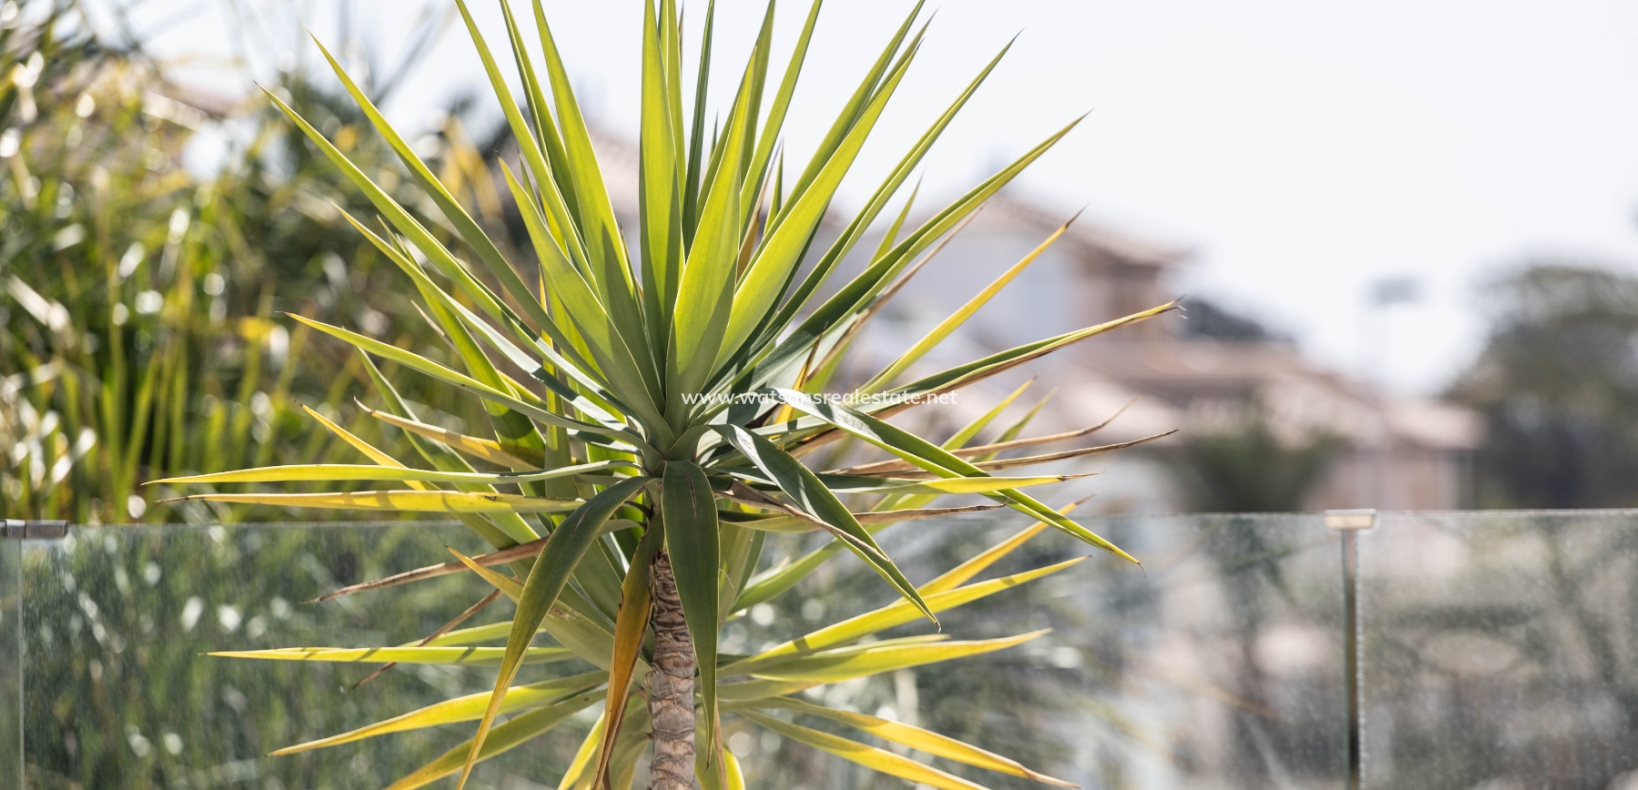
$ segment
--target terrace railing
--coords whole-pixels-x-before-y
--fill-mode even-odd
[[[1051,634],[1010,651],[815,690],[824,701],[943,730],[1089,788],[1433,788],[1638,790],[1638,511],[1499,512],[1099,517],[1085,522],[1146,562],[1142,570],[1105,556],[945,615],[944,630],[958,638],[1001,636],[1050,627]],[[459,524],[417,523],[75,527],[0,538],[0,788],[384,787],[470,735],[465,727],[435,728],[283,757],[267,756],[274,749],[347,730],[456,695],[487,690],[493,669],[481,666],[399,667],[353,690],[377,666],[244,661],[206,656],[212,651],[293,646],[363,647],[414,642],[488,592],[466,573],[311,605],[302,602],[342,585],[445,560],[444,546],[481,551]],[[749,652],[813,621],[837,619],[889,601],[894,593],[845,555],[789,595],[728,622],[722,650]],[[730,744],[771,787],[813,790],[890,786],[889,782],[740,722],[728,724]],[[1009,518],[908,523],[882,535],[913,580],[929,577],[1024,523]],[[557,780],[596,712],[483,766],[475,778],[489,788],[532,788]],[[994,572],[1004,573],[1078,554],[1085,548],[1047,533]],[[770,562],[822,539],[812,534],[770,543]],[[1023,787],[1001,776],[970,774],[985,787]],[[498,604],[473,624],[505,618]],[[579,671],[555,664],[538,673]]]

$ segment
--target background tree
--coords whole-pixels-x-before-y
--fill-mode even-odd
[[[1480,506],[1494,508],[1555,508],[1630,507],[1638,505],[1638,278],[1606,268],[1538,261],[1487,283],[1480,292],[1491,322],[1488,340],[1476,363],[1453,386],[1449,395],[1484,414],[1487,436],[1475,459],[1476,493]]]

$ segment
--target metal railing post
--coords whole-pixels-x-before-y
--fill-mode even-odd
[[[1358,532],[1375,526],[1376,510],[1334,510],[1325,512],[1326,527],[1340,532],[1344,607],[1344,661],[1347,729],[1347,790],[1360,790],[1363,758],[1362,740],[1363,718],[1361,699],[1360,622],[1358,607]]]
[[[22,540],[52,540],[66,537],[69,527],[66,521],[27,521],[6,519],[0,522],[0,790],[23,790],[25,754],[24,748],[25,664],[22,615],[23,582],[21,562]]]

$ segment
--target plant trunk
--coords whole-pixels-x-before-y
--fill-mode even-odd
[[[652,721],[652,739],[654,754],[651,764],[651,790],[689,790],[693,787],[695,754],[694,735],[695,718],[693,685],[696,668],[696,661],[668,554],[662,550],[651,567],[651,585],[653,601],[652,619],[655,635],[654,655],[649,675],[649,709]]]

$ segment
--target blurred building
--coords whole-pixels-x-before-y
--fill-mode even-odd
[[[1260,420],[1277,439],[1294,446],[1325,438],[1337,446],[1325,473],[1306,497],[1306,509],[1373,507],[1385,509],[1452,509],[1469,504],[1469,455],[1480,439],[1480,420],[1470,411],[1436,400],[1385,396],[1373,387],[1305,359],[1291,340],[1207,303],[1185,301],[1186,310],[1097,337],[1034,366],[1043,384],[1059,393],[1044,414],[1042,433],[1096,423],[1135,397],[1138,401],[1105,435],[1115,440],[1136,438],[1176,427],[1182,437],[1236,432]],[[964,327],[948,359],[930,360],[929,368],[961,361],[961,347],[971,345],[967,358],[1127,315],[1174,299],[1173,273],[1190,258],[1188,249],[1129,236],[1081,215],[1062,237]],[[885,318],[897,324],[897,338],[877,338],[895,352],[959,306],[1048,237],[1069,215],[1006,191],[996,197],[923,271]],[[1138,508],[1180,508],[1178,495],[1133,490]],[[1132,486],[1159,486],[1161,475],[1129,474],[1123,479]],[[978,411],[988,405],[974,398],[967,410]]]

